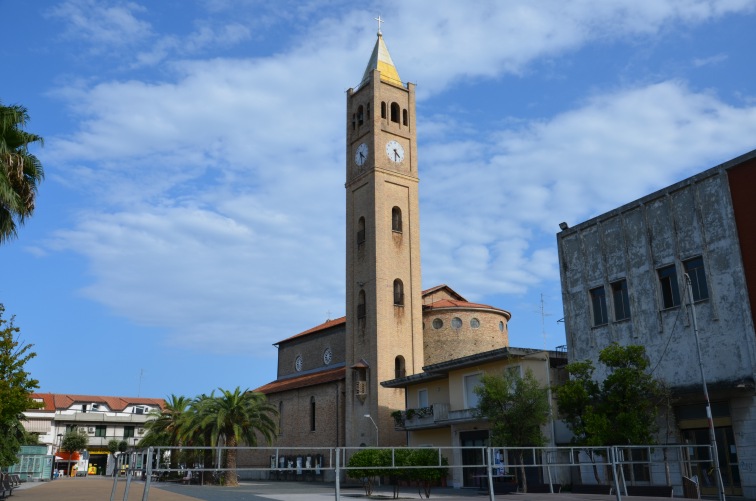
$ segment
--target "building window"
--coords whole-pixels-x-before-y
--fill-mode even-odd
[[[361,104],[358,108],[357,117],[358,122],[358,126],[362,126],[364,121],[364,114],[363,107]]]
[[[314,396],[310,398],[310,430],[312,431],[316,431],[316,404]]]
[[[358,246],[364,244],[366,238],[365,221],[365,217],[360,217],[358,221],[357,242]]]
[[[97,425],[95,428],[95,437],[98,437],[103,438],[107,436],[107,426],[103,425]]]
[[[470,321],[470,325],[472,329],[477,329],[480,327],[480,323],[479,319],[475,318],[472,318]]]
[[[391,117],[391,121],[397,123],[401,122],[400,121],[400,107],[396,102],[392,102],[390,107]]]
[[[295,370],[298,372],[302,371],[303,367],[303,357],[300,355],[298,355],[295,360]]]
[[[504,330],[504,323],[505,322],[501,321],[499,323],[499,329],[502,333]]]
[[[399,306],[404,306],[404,301],[403,284],[401,280],[395,279],[393,285],[394,305]]]
[[[443,326],[443,320],[439,318],[435,318],[432,322],[432,327],[435,329],[441,329]]]
[[[403,124],[404,126],[408,126],[408,113],[406,109],[404,109],[403,112]]]
[[[613,298],[614,316],[616,321],[626,320],[630,318],[630,306],[626,280],[622,279],[611,284]]]
[[[405,360],[403,356],[400,355],[395,358],[395,378],[405,377],[406,373],[405,364]]]
[[[608,323],[608,318],[605,293],[604,287],[600,286],[589,291],[593,315],[593,326],[603,325]]]
[[[704,265],[702,257],[697,257],[683,262],[685,273],[690,277],[693,299],[695,301],[700,301],[706,299],[708,299],[709,295],[706,277],[704,269]]]
[[[358,319],[362,319],[366,318],[366,296],[364,290],[360,290],[358,296],[357,315]]]
[[[510,366],[506,368],[506,372],[509,377],[518,379],[522,377],[522,373],[521,366],[517,365],[513,365],[515,366]]]
[[[369,102],[368,102],[366,106],[366,110],[367,118],[370,119],[371,115],[371,106]]]
[[[401,209],[396,206],[392,208],[392,231],[398,232],[402,232],[402,216]]]
[[[381,102],[381,117],[382,119],[386,119],[387,115],[387,107],[385,102]]]
[[[133,426],[124,426],[124,432],[123,437],[126,438],[133,438],[135,435],[135,427]]]
[[[427,389],[422,389],[418,391],[418,407],[421,408],[425,408],[429,407],[428,400],[428,393]]]
[[[680,303],[679,289],[675,265],[670,265],[657,270],[661,288],[663,308],[670,308],[678,306]]]
[[[451,324],[452,328],[456,329],[460,329],[461,328],[463,323],[461,319],[457,317],[454,317],[451,322]]]
[[[478,405],[480,397],[473,390],[481,384],[481,373],[477,373],[475,374],[464,376],[465,405],[465,408],[469,409],[476,408]]]

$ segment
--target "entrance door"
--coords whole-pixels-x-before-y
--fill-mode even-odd
[[[715,433],[720,467],[724,489],[726,495],[742,496],[742,490],[739,472],[737,453],[732,429],[729,425],[715,428]],[[702,495],[717,495],[717,487],[713,461],[709,454],[709,450],[704,448],[692,448],[691,458],[694,462],[691,469],[694,475],[697,475]],[[693,445],[710,445],[709,428],[683,429],[683,438],[685,443]]]
[[[486,474],[486,470],[484,466],[478,466],[484,464],[485,460],[482,447],[488,446],[488,431],[469,431],[467,432],[460,432],[460,445],[463,447],[478,447],[473,449],[462,449],[463,479],[463,487],[479,487]]]

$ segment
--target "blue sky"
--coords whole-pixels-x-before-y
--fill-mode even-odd
[[[417,83],[423,287],[446,283],[468,299],[511,310],[510,345],[553,348],[564,343],[555,233],[561,220],[574,224],[756,148],[756,0],[433,1],[323,1],[163,0],[159,2],[0,0],[1,102],[26,105],[32,119],[27,129],[46,138],[44,148],[34,150],[47,169],[35,212],[15,241],[1,247],[0,299],[39,355],[28,365],[44,392],[163,397],[172,393],[193,396],[219,388],[254,388],[276,378],[275,342],[344,314],[345,90],[358,84],[375,41],[377,14],[384,18],[383,35],[402,79]]]

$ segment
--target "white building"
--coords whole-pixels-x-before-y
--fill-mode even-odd
[[[69,457],[59,449],[62,438],[67,432],[78,429],[88,433],[89,443],[84,458],[88,459],[88,465],[96,467],[96,474],[106,474],[108,454],[107,443],[112,440],[125,441],[132,448],[146,433],[144,425],[150,419],[148,415],[151,410],[162,410],[165,403],[162,399],[40,393],[31,396],[42,407],[24,412],[25,419],[23,423],[26,430],[39,435],[39,442],[47,446],[49,453],[64,459],[59,466],[67,471]]]

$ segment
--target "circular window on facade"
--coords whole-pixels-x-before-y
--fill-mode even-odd
[[[473,318],[470,320],[470,324],[471,328],[476,329],[480,327],[480,323],[479,319],[475,318]]]
[[[302,369],[303,364],[303,360],[301,355],[300,355],[296,357],[295,362],[295,367],[296,371],[301,371]]]
[[[326,349],[323,354],[323,361],[325,365],[329,365],[331,363],[332,359],[332,351],[330,348],[326,348]]]
[[[503,321],[500,321],[499,324],[499,330],[503,332],[504,328],[504,324]]]
[[[461,328],[463,323],[461,319],[457,317],[454,317],[451,322],[451,324],[454,329],[458,329]]]
[[[432,325],[434,329],[441,329],[443,326],[443,322],[440,318],[436,318],[432,321]]]

